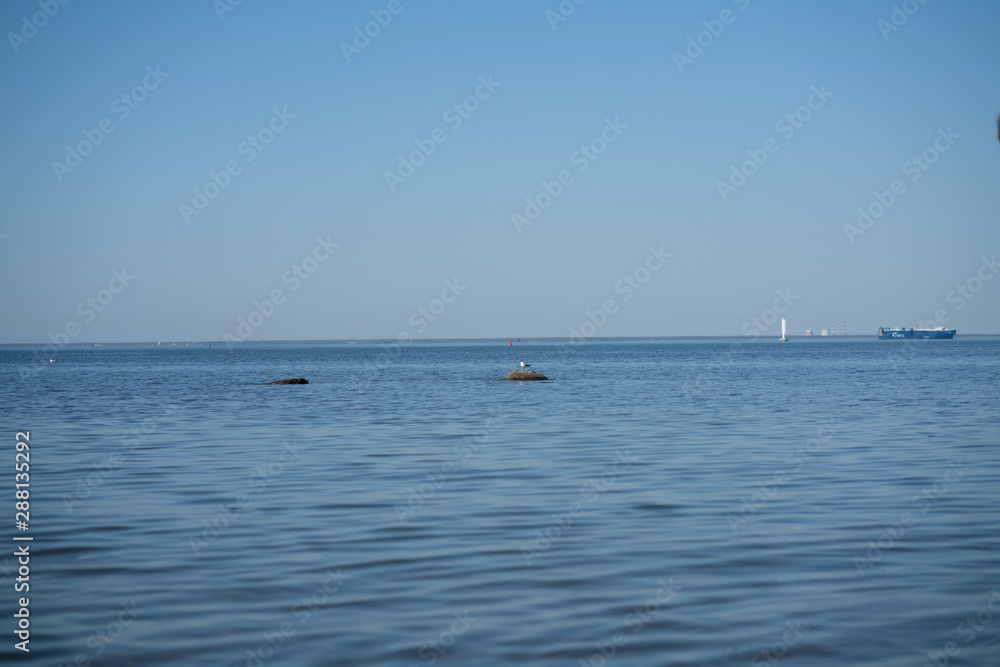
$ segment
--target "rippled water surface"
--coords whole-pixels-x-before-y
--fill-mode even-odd
[[[725,341],[590,342],[578,347],[549,344],[262,345],[234,349],[109,347],[60,350],[54,363],[36,350],[2,350],[2,419],[11,464],[15,430],[31,431],[31,665],[566,665],[879,664],[1000,664],[1000,346],[998,340],[892,341],[814,339],[786,343]],[[551,382],[500,382],[521,356]],[[14,609],[14,558],[3,560],[3,608]],[[265,380],[308,377],[309,385],[263,386]],[[15,656],[9,622],[0,657]]]

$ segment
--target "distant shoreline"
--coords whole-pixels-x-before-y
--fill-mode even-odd
[[[509,346],[510,338],[464,338],[410,339],[402,343],[394,339],[358,339],[257,340],[250,340],[232,344],[217,340],[200,341],[84,342],[68,343],[56,346],[51,343],[0,343],[0,349],[10,349],[23,348],[90,349],[98,347],[175,348],[216,346],[219,350],[234,347],[293,346],[320,346],[359,345],[363,346],[397,344],[404,346],[415,345],[488,344]],[[617,337],[591,337],[584,339],[583,344],[605,343],[679,342],[686,341],[728,341],[779,342],[776,336],[717,336],[639,336]],[[820,341],[855,341],[878,340],[875,333],[868,335],[788,335],[789,342]],[[523,338],[514,346],[534,344],[581,344],[577,339],[572,342],[566,337],[541,337]],[[967,334],[956,334],[955,339],[1000,338],[1000,333],[986,334],[971,333]],[[883,341],[891,344],[899,341]]]

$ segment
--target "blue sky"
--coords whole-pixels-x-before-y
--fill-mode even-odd
[[[991,258],[1000,252],[1000,145],[996,138],[1000,104],[1000,5],[992,1],[828,2],[584,2],[556,23],[560,2],[262,2],[72,2],[15,0],[0,5],[4,44],[0,49],[2,187],[0,202],[1,343],[46,343],[64,331],[71,342],[250,339],[415,338],[565,336],[589,320],[597,336],[737,335],[773,307],[780,289],[791,334],[847,323],[849,333],[873,334],[878,325],[915,326],[935,319],[964,333],[1000,333],[1000,279]],[[346,57],[342,46],[380,16],[377,34]],[[857,229],[858,207],[882,214]],[[749,329],[777,336],[777,323]],[[414,150],[419,165],[397,171]],[[915,168],[911,160],[924,154],[934,162]],[[650,248],[671,257],[653,261]],[[83,157],[66,156],[82,144]]]

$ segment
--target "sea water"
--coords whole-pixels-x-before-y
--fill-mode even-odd
[[[0,369],[8,526],[6,555],[0,558],[6,631],[0,655],[46,665],[636,665],[999,664],[1000,656],[1000,340],[908,341],[818,338],[778,341],[714,340],[484,342],[154,346],[3,348]],[[14,528],[15,432],[30,431],[30,527]],[[30,655],[16,650],[13,613],[20,596],[30,596]],[[14,593],[18,577],[15,536],[30,536],[30,592]],[[520,358],[551,381],[502,382]],[[308,385],[270,386],[263,382],[304,376]]]

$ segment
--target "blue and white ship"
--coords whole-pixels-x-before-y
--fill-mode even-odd
[[[956,335],[956,330],[939,327],[934,329],[894,328],[879,327],[878,336],[880,340],[901,339],[951,339]]]

